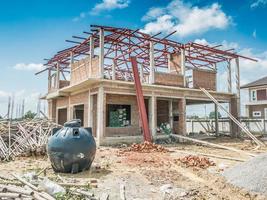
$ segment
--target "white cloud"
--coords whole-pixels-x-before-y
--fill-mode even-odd
[[[128,7],[130,2],[129,0],[103,0],[102,2],[95,5],[91,11],[90,14],[94,15],[98,14],[103,11],[108,11],[116,9],[122,9]]]
[[[257,39],[255,38],[257,38],[257,33],[255,29],[252,34],[253,38]]]
[[[26,71],[39,71],[43,69],[44,69],[44,68],[43,64],[31,63],[27,64],[23,63],[17,63],[13,68],[17,70]]]
[[[266,6],[267,4],[267,0],[257,0],[250,5],[250,6],[252,9],[255,8],[263,6]]]
[[[73,22],[75,22],[79,21],[84,18],[86,17],[87,13],[83,12],[82,13],[81,12],[79,16],[72,19]]]
[[[224,29],[228,27],[231,22],[231,17],[226,15],[222,10],[220,5],[217,3],[213,3],[212,5],[205,7],[199,7],[184,3],[182,0],[174,0],[163,8],[151,8],[142,19],[148,21],[145,25],[142,31],[146,33],[157,33],[158,31],[167,32],[177,31],[177,36],[184,37],[189,35],[202,33],[208,31],[212,29]]]
[[[164,8],[161,8],[153,7],[151,8],[150,8],[148,12],[142,17],[142,21],[147,21],[152,20],[162,15],[164,15]]]

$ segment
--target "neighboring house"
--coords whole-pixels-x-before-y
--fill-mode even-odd
[[[130,57],[136,55],[140,74],[150,129],[153,137],[158,134],[157,129],[163,123],[168,123],[175,134],[186,134],[186,105],[209,103],[213,103],[199,88],[206,88],[219,102],[229,104],[231,113],[237,118],[239,111],[239,96],[232,92],[231,80],[225,86],[229,92],[217,92],[217,71],[219,67],[218,63],[235,60],[236,65],[235,76],[239,78],[239,56],[232,51],[222,51],[218,46],[214,47],[192,43],[182,44],[175,41],[148,35],[136,30],[94,25],[90,32],[85,32],[85,36],[81,37],[73,36],[77,41],[71,41],[75,46],[60,51],[44,64],[48,67],[40,72],[48,71],[48,94],[44,97],[48,102],[48,110],[49,118],[60,124],[75,118],[81,119],[83,125],[92,127],[93,134],[99,144],[109,144],[113,142],[140,141],[142,137],[142,131],[140,123],[135,86],[131,66]],[[233,135],[239,132],[236,126],[232,124],[231,131]],[[227,69],[230,78],[231,70]]]
[[[249,118],[258,118],[267,119],[267,76],[262,78],[242,86],[241,89],[248,89],[249,93],[249,102],[245,104],[246,108],[246,113]]]

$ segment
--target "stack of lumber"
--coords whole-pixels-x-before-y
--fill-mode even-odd
[[[51,133],[53,128],[58,127],[58,125],[53,122],[46,119],[33,119],[33,120],[11,121],[13,122],[7,121],[0,121],[0,157],[3,161],[13,157],[20,156],[44,155],[46,150],[45,145],[46,147],[47,140]]]
[[[148,142],[148,141],[143,142],[145,143],[137,144],[132,144],[128,150],[129,151],[139,152],[143,153],[160,152],[167,152],[169,151],[165,148],[163,146]]]
[[[176,160],[182,163],[187,167],[195,167],[203,169],[205,169],[211,166],[215,166],[215,163],[209,159],[210,158],[196,156],[192,155],[188,155],[188,156],[183,157]]]

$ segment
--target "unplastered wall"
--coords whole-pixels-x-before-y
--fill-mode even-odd
[[[107,137],[114,136],[123,136],[140,135],[141,133],[141,131],[139,127],[139,116],[137,103],[136,98],[136,96],[130,95],[121,95],[111,94],[107,94],[106,97],[106,104],[116,104],[127,105],[131,105],[131,126],[123,127],[105,127],[105,135],[103,135]],[[106,115],[108,114],[107,112]]]
[[[178,86],[182,87],[184,83],[183,84],[184,79],[183,81],[183,77],[182,75],[174,74],[165,73],[159,72],[155,72],[155,84],[161,85],[174,86]]]
[[[216,73],[215,71],[207,70],[194,69],[193,72],[193,88],[197,88],[197,89],[201,87],[206,89],[216,91]]]
[[[73,85],[74,85],[81,82],[85,80],[89,77],[89,67],[90,61],[89,57],[87,57],[85,58],[75,62],[71,65],[71,75],[70,84]]]

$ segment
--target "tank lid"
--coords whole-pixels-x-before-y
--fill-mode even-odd
[[[79,119],[74,119],[70,121],[64,123],[64,127],[81,127],[81,120]]]

